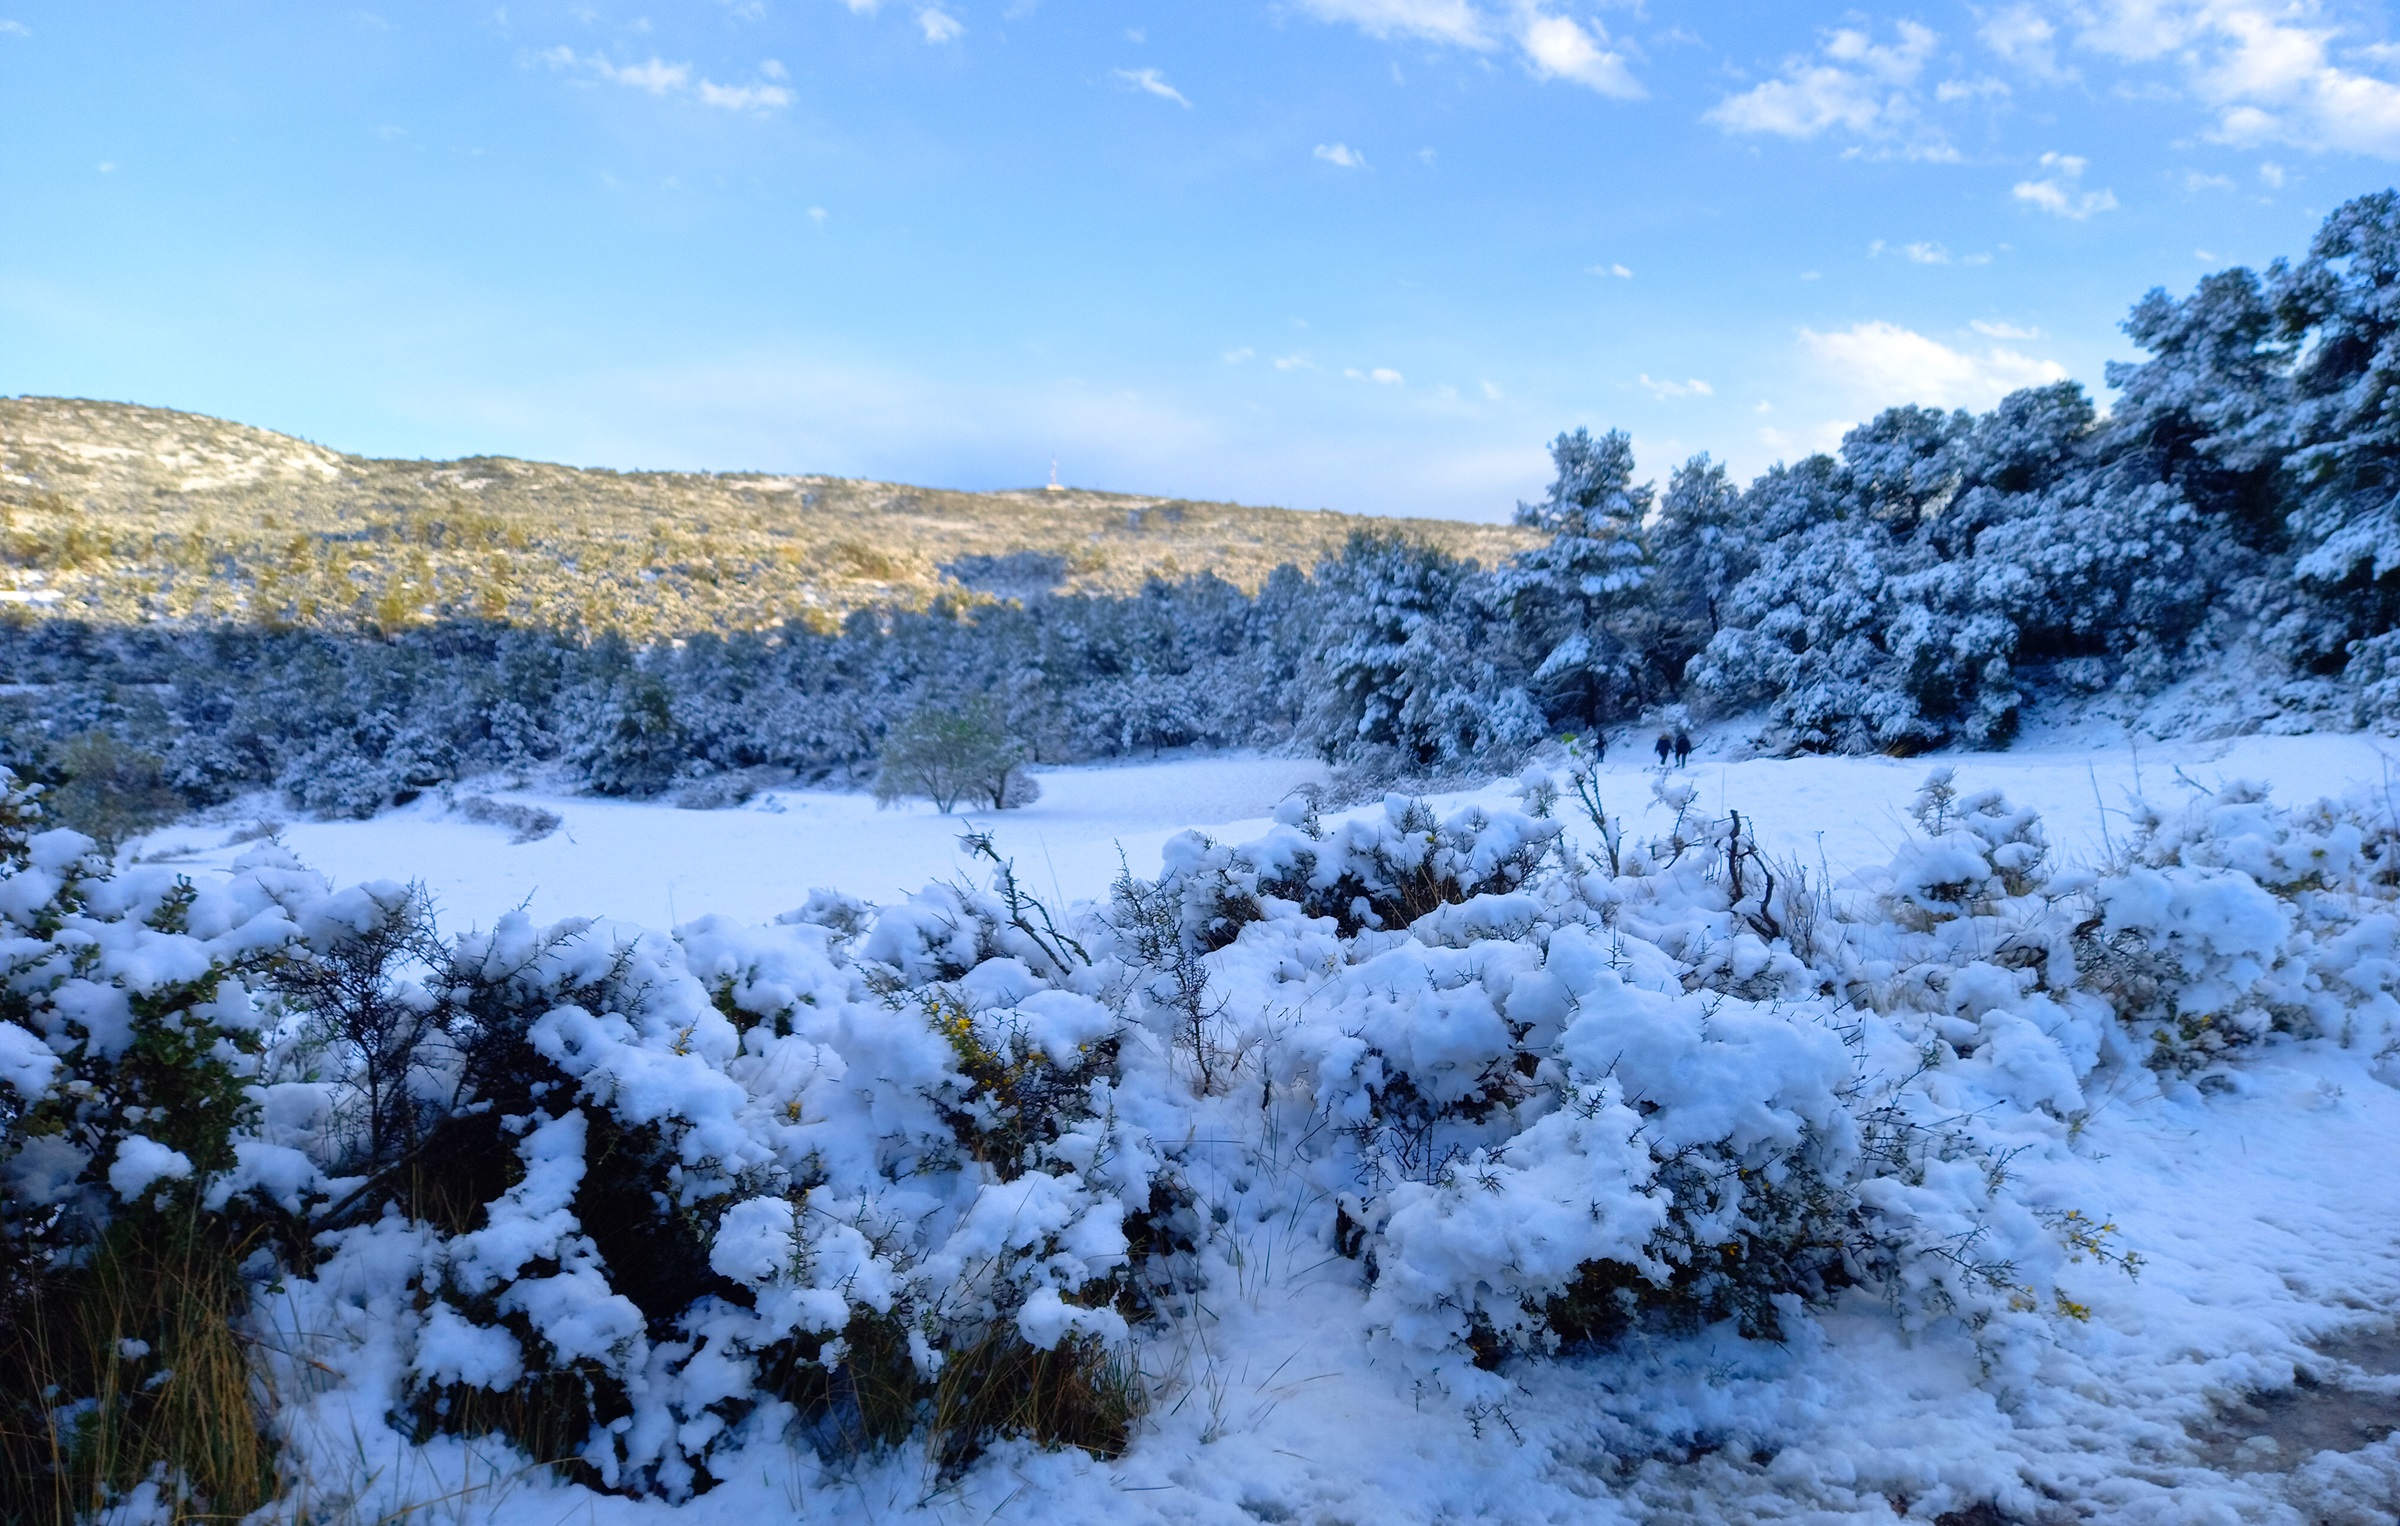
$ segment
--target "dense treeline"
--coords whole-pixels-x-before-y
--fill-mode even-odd
[[[473,772],[557,770],[600,792],[645,794],[768,770],[841,778],[870,766],[891,729],[926,706],[985,699],[1037,761],[1061,761],[1192,745],[1295,745],[1392,773],[1495,763],[1551,734],[1610,726],[1663,703],[1764,715],[1782,746],[1849,751],[2004,745],[2037,699],[2113,692],[2138,702],[2190,677],[2239,669],[2251,703],[2331,724],[2378,724],[2400,716],[2400,195],[2384,191],[2336,210],[2301,261],[2213,274],[2185,299],[2152,291],[2125,324],[2149,359],[2110,368],[2119,399],[2106,415],[2072,382],[2018,392],[1985,415],[1899,407],[1850,432],[1837,453],[1777,466],[1743,488],[1705,455],[1675,470],[1663,490],[1635,481],[1629,439],[1576,431],[1553,443],[1557,480],[1519,519],[1550,534],[1548,544],[1489,569],[1401,540],[1361,536],[1311,572],[1282,568],[1253,597],[1211,576],[1151,584],[1137,596],[942,600],[926,611],[863,611],[832,635],[803,627],[634,648],[497,625],[442,624],[371,639],[264,629],[98,629],[53,620],[0,631],[0,673],[13,683],[6,763],[54,784],[105,776],[111,798],[206,802],[273,785],[301,809],[360,814]]]

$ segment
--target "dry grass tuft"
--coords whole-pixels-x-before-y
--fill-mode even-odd
[[[278,1486],[274,1452],[261,1427],[267,1400],[235,1330],[248,1296],[239,1268],[242,1248],[215,1243],[195,1209],[182,1207],[116,1225],[80,1264],[50,1274],[28,1289],[0,1335],[0,1520],[71,1523],[149,1481],[158,1484],[172,1519],[181,1522],[239,1519],[272,1499]]]

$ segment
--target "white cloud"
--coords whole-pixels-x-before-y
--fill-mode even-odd
[[[1352,24],[1379,40],[1405,36],[1481,50],[1494,45],[1484,16],[1466,0],[1302,0],[1302,8],[1324,21]]]
[[[668,64],[655,57],[641,64],[628,66],[613,66],[605,60],[594,56],[588,64],[600,77],[654,94],[663,94],[682,88],[689,83],[691,75],[689,65]]]
[[[1154,67],[1146,67],[1138,70],[1118,69],[1113,71],[1116,76],[1133,88],[1175,103],[1189,109],[1192,103],[1166,80],[1161,70]]]
[[[2262,183],[2270,188],[2281,189],[2285,183],[2286,173],[2282,166],[2272,162],[2263,162],[2258,168],[2258,177]]]
[[[2187,170],[2182,178],[2184,188],[2189,192],[2197,192],[2214,189],[2231,189],[2233,184],[2231,179],[2223,175],[2206,173],[2195,170]]]
[[[2079,182],[2088,162],[2081,157],[2054,153],[2042,155],[2040,164],[2053,172],[2044,178],[2019,182],[2012,189],[2012,197],[2049,214],[2082,221],[2095,214],[2116,209],[2119,204],[2110,190],[2084,191]]]
[[[2386,76],[2396,61],[2388,47],[2373,42],[2347,43],[2344,27],[2327,20],[2324,0],[2052,0],[2076,30],[2077,46],[2128,63],[2171,61],[2182,75],[2186,89],[2215,113],[2214,137],[2238,144],[2282,142],[2313,150],[2332,149],[2400,159],[2400,85]]]
[[[770,111],[789,105],[792,99],[791,91],[778,85],[724,86],[704,79],[699,86],[699,96],[704,104],[724,109],[737,110]]]
[[[1225,364],[1239,364],[1255,357],[1256,351],[1247,345],[1223,353],[1221,358]]]
[[[1332,144],[1317,144],[1313,150],[1313,156],[1322,161],[1347,169],[1363,169],[1366,163],[1362,155],[1343,143],[1337,142]]]
[[[829,214],[824,207],[811,205],[807,210],[807,215],[815,226],[822,228],[828,219]]]
[[[1634,273],[1622,263],[1612,263],[1604,265],[1594,265],[1588,268],[1589,273],[1598,276],[1622,279],[1631,279]]]
[[[663,97],[693,91],[701,103],[719,109],[768,113],[791,104],[792,92],[779,85],[725,85],[695,76],[690,64],[668,63],[655,56],[640,64],[617,65],[601,54],[578,55],[571,47],[561,45],[541,53],[538,58],[555,70],[569,72]],[[774,77],[782,77],[781,66],[770,63]]]
[[[1307,355],[1303,353],[1274,358],[1272,364],[1278,371],[1289,371],[1299,369],[1314,369],[1313,364]]]
[[[2042,337],[2042,331],[2038,328],[2021,327],[2004,322],[1984,320],[1973,320],[1970,325],[1975,331],[1988,337],[2003,339],[2026,340]]]
[[[1504,42],[1513,43],[1535,78],[1565,80],[1615,98],[1632,99],[1646,95],[1621,48],[1615,47],[1604,25],[1548,11],[1543,0],[1500,0],[1488,7],[1469,0],[1300,0],[1301,8],[1322,21],[1352,25],[1380,40],[1411,39],[1483,52],[1495,51]]]
[[[1405,385],[1405,377],[1395,369],[1384,367],[1376,367],[1369,372],[1369,379],[1379,384],[1388,385]]]
[[[1515,37],[1536,77],[1564,79],[1618,99],[1639,99],[1647,93],[1628,67],[1623,52],[1610,49],[1607,31],[1595,20],[1588,27],[1570,17],[1546,13],[1531,3],[1522,3],[1515,19]]]
[[[1935,91],[1936,100],[1946,104],[1975,99],[2006,97],[2014,93],[2004,81],[1988,77],[1946,80],[1937,85]]]
[[[1913,263],[1933,265],[1946,265],[1952,263],[1952,257],[1947,249],[1937,242],[1918,241],[1902,246],[1901,253]]]
[[[874,15],[877,11],[881,0],[842,0],[848,9],[855,14]]]
[[[762,61],[758,70],[764,77],[780,81],[788,78],[788,70],[780,61],[770,58]]]
[[[1702,117],[1729,133],[1812,139],[1831,130],[1877,143],[1911,158],[1955,159],[1955,151],[1923,122],[1915,88],[1939,36],[1919,23],[1904,20],[1897,24],[1897,42],[1878,45],[1867,31],[1843,27],[1828,34],[1817,55],[1788,59],[1782,76],[1722,100]]]
[[[1654,396],[1662,398],[1680,398],[1694,396],[1713,397],[1713,387],[1705,381],[1695,378],[1680,382],[1655,379],[1643,372],[1638,378],[1640,385]]]
[[[11,35],[23,37],[31,37],[31,31],[24,23],[9,19],[0,19],[0,35]]]
[[[938,45],[954,39],[964,32],[964,24],[959,19],[936,7],[928,6],[918,11],[916,19],[928,43]]]
[[[2042,80],[2059,80],[2070,76],[2059,64],[2057,56],[2058,28],[2031,4],[2015,4],[1988,15],[1978,33],[1985,45],[2007,62]]]
[[[2064,380],[2067,373],[2059,363],[1996,346],[1977,356],[1886,321],[1871,321],[1827,334],[1803,328],[1800,340],[1826,373],[1867,408],[1909,403],[1941,407],[1987,408],[2012,390]]]
[[[1488,380],[1482,380],[1479,384],[1482,393],[1486,400],[1496,402],[1502,400],[1504,396],[1503,390],[1495,383]]]

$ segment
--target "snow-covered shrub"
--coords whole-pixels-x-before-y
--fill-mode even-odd
[[[1803,1306],[1857,1281],[1885,1287],[1916,1316],[1986,1320],[2050,1293],[2063,1253],[2039,1217],[2007,1201],[1990,1166],[2006,1152],[1950,1126],[1961,1092],[1986,1086],[2074,1112],[2076,1083],[2097,1059],[2092,1002],[2071,1022],[2015,968],[1989,963],[1997,923],[2039,919],[2040,829],[2028,815],[1937,789],[1936,845],[1975,850],[1943,873],[1921,852],[1886,877],[1938,911],[1899,927],[1866,902],[1862,927],[1833,923],[1817,890],[1765,864],[1739,815],[1702,816],[1687,785],[1661,783],[1665,830],[1578,866],[1557,848],[1558,823],[1477,811],[1433,825],[1413,802],[1329,830],[1297,802],[1267,839],[1230,847],[1187,836],[1169,843],[1160,880],[1120,886],[1112,956],[1129,964],[1127,1013],[1173,1040],[1187,1029],[1198,988],[1223,1067],[1256,1075],[1267,1110],[1298,1109],[1309,1180],[1339,1203],[1333,1237],[1373,1278],[1367,1315],[1399,1345],[1410,1368],[1469,1398],[1499,1393],[1477,1370],[1516,1355],[1723,1320],[1770,1335]],[[1895,1015],[1862,1025],[1851,995],[1910,961],[1967,966],[1958,982],[1917,981]],[[1445,894],[1412,906],[1391,893],[1438,860]],[[1939,1062],[1958,1068],[1931,1088],[1921,1072]],[[1795,945],[1788,927],[1812,918],[1825,921]]]
[[[2275,804],[2263,785],[2237,780],[2174,811],[2145,805],[2136,814],[2134,835],[2091,891],[2091,911],[2076,933],[2086,983],[2152,1042],[2154,1063],[2180,1070],[2203,1066],[2279,1031],[2385,1044],[2400,1037],[2400,964],[2400,906],[2400,833],[2388,797],[2367,791],[2297,810]]]
[[[256,1081],[270,1013],[264,977],[298,933],[280,900],[290,881],[270,863],[204,890],[157,870],[117,873],[89,839],[68,831],[39,831],[39,807],[10,780],[0,781],[0,1291],[0,1506],[10,1517],[66,1518],[158,1477],[174,1513],[241,1513],[265,1501],[275,1482],[248,1366],[232,1325],[247,1300],[244,1263],[290,1243],[290,1220],[317,1179],[307,1159],[255,1137]]]
[[[681,1496],[709,1486],[715,1450],[764,1427],[815,1426],[826,1445],[862,1445],[930,1431],[945,1466],[963,1461],[1001,1429],[1105,1449],[1121,1445],[1138,1395],[1121,1358],[1129,1314],[1142,1310],[1136,1253],[1163,1242],[1151,1219],[1176,1203],[1155,1151],[1116,1106],[1116,1023],[1060,934],[1002,867],[997,891],[942,886],[880,916],[854,940],[806,918],[755,930],[708,918],[671,938],[582,921],[541,929],[517,915],[429,954],[416,984],[357,983],[375,1005],[438,1012],[448,1093],[420,1145],[386,1164],[315,1220],[328,1253],[303,1296],[327,1325],[391,1347],[399,1375],[389,1399],[416,1432],[496,1433],[604,1488]],[[372,941],[377,920],[362,910],[352,919]],[[340,896],[302,922],[339,915]]]
[[[1160,885],[1172,888],[1181,903],[1185,934],[1205,950],[1221,947],[1246,923],[1265,917],[1270,901],[1286,903],[1304,917],[1331,917],[1346,936],[1367,929],[1402,929],[1436,908],[1517,890],[1540,867],[1561,832],[1558,824],[1513,812],[1470,807],[1447,820],[1438,819],[1423,801],[1392,794],[1384,801],[1382,817],[1323,825],[1308,802],[1297,797],[1278,807],[1276,831],[1255,842],[1231,848],[1189,831],[1168,842]]]
[[[482,795],[468,795],[458,800],[455,808],[459,815],[470,821],[504,827],[512,832],[511,842],[519,845],[539,840],[558,830],[564,821],[556,812],[521,802],[498,801]]]

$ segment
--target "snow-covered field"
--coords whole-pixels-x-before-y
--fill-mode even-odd
[[[2400,1182],[2400,1092],[2365,1044],[2275,1039],[2208,1073],[2205,1087],[2132,1064],[2089,1070],[2080,1103],[2018,1126],[1989,1104],[1975,1118],[2027,1147],[2008,1162],[2017,1201],[2114,1224],[2112,1248],[2138,1256],[2138,1275],[2087,1258],[2058,1270],[2057,1294],[2090,1314],[2008,1326],[1910,1316],[1857,1289],[1787,1324],[1781,1342],[1739,1339],[1726,1325],[1678,1337],[1632,1335],[1608,1355],[1508,1363],[1495,1390],[1441,1389],[1370,1318],[1359,1263],[1335,1254],[1291,1142],[1184,1140],[1191,1168],[1224,1207],[1208,1285],[1174,1322],[1135,1335],[1153,1401],[1127,1455],[1112,1461],[1006,1443],[961,1478],[943,1482],[910,1450],[832,1465],[789,1445],[743,1450],[715,1489],[677,1505],[592,1494],[483,1445],[448,1438],[374,1463],[373,1500],[440,1520],[551,1523],[833,1521],[1268,1523],[1726,1521],[2393,1521],[2400,1513]],[[936,877],[975,877],[955,845],[961,822],[920,807],[878,812],[864,797],[786,790],[730,812],[551,798],[564,828],[523,846],[430,802],[370,822],[290,824],[281,841],[336,882],[415,877],[432,889],[450,926],[485,925],[522,903],[540,920],[581,912],[665,925],[712,913],[763,922],[825,886],[886,903]],[[2129,794],[2176,806],[2239,777],[2267,781],[2286,803],[2387,782],[2384,744],[2326,735],[2153,746],[2058,747],[1940,759],[1697,760],[1687,774],[1707,811],[1740,810],[1768,852],[1826,864],[1837,881],[1888,861],[1915,831],[1907,805],[1933,767],[2041,812],[2059,864],[2092,863],[2125,835]],[[1185,825],[1237,843],[1268,833],[1278,801],[1319,771],[1288,759],[1238,758],[1048,771],[1034,808],[982,817],[1032,890],[1062,903],[1103,893],[1121,862],[1154,876],[1163,842]],[[373,1452],[389,1435],[331,1395],[309,1409],[313,1456]],[[217,829],[163,832],[143,852],[204,877],[248,850]],[[1637,833],[1664,830],[1642,759],[1619,756],[1602,784]],[[1511,802],[1498,783],[1473,798]]]
[[[941,815],[921,801],[881,810],[867,794],[801,790],[773,791],[734,811],[684,811],[665,804],[493,792],[558,812],[563,828],[536,842],[512,844],[507,828],[465,821],[434,796],[368,821],[289,821],[280,839],[338,885],[384,878],[423,881],[450,926],[481,925],[523,904],[537,920],[591,914],[665,926],[710,913],[759,922],[799,904],[818,886],[881,902],[964,871],[957,838],[967,822],[989,829],[1032,888],[1061,900],[1101,895],[1124,863],[1139,875],[1154,871],[1160,846],[1177,831],[1195,827],[1228,842],[1263,833],[1278,801],[1326,772],[1306,759],[1236,756],[1041,771],[1042,799],[1022,810]],[[2207,788],[2233,777],[2262,780],[2291,802],[2392,778],[2400,745],[2364,735],[2328,735],[2140,745],[2109,741],[1947,757],[1963,788],[1996,788],[2041,814],[2058,854],[2071,861],[2093,860],[2121,835],[2129,793],[2172,804],[2193,794],[2177,773]],[[1882,863],[1911,832],[1906,806],[1934,762],[1880,757],[1712,760],[1705,749],[1680,776],[1699,786],[1703,808],[1741,811],[1770,852],[1844,870]],[[225,867],[247,850],[222,824],[171,828],[134,845],[135,854],[200,870]],[[1645,749],[1620,745],[1604,763],[1612,808],[1640,816],[1658,772]],[[1507,786],[1435,798],[1445,809],[1469,799],[1509,800]]]

